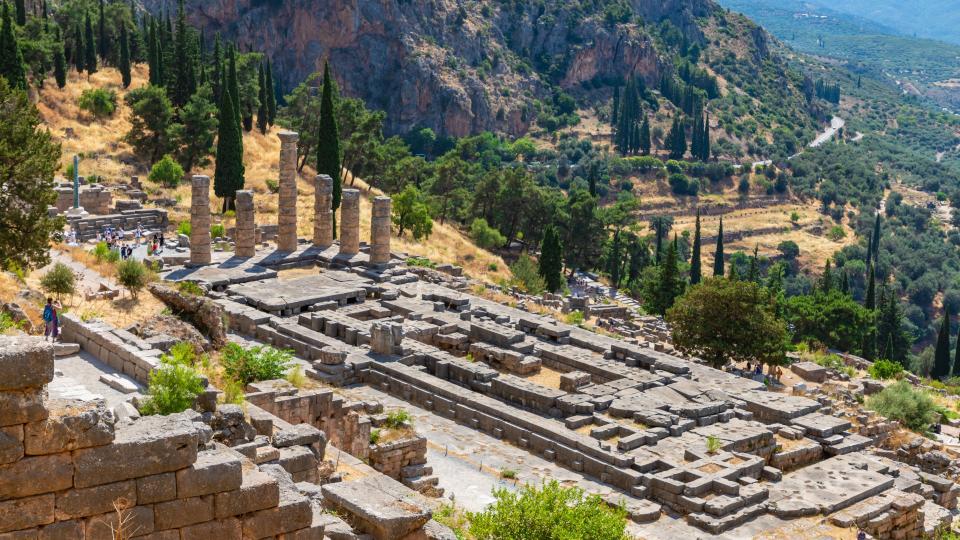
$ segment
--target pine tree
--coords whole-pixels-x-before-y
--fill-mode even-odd
[[[257,114],[257,126],[263,135],[266,133],[269,121],[268,101],[264,65],[261,61],[259,66],[258,73],[259,94],[258,99],[259,102]]]
[[[639,142],[638,140],[639,149],[643,155],[649,155],[652,148],[649,120],[645,115],[640,126],[639,131]]]
[[[60,34],[59,27],[57,27],[54,55],[54,73],[55,79],[59,88],[64,88],[67,81],[67,68],[63,42]]]
[[[714,276],[719,277],[724,277],[724,256],[723,233],[723,226],[722,215],[720,220],[715,253],[714,266]]]
[[[695,229],[690,266],[690,283],[693,285],[700,283],[702,279],[701,246],[701,235],[700,212],[698,207],[696,217]]]
[[[96,73],[98,69],[98,62],[96,54],[96,42],[91,21],[88,14],[85,19],[85,29],[84,42],[85,46],[84,63],[85,68],[88,74]]]
[[[17,25],[22,26],[26,25],[26,17],[25,0],[15,0],[16,16],[16,21]]]
[[[23,57],[13,27],[13,23],[8,4],[4,0],[2,8],[2,26],[0,26],[0,76],[4,77],[11,88],[26,89],[27,85],[26,72]]]
[[[174,42],[173,86],[170,93],[171,100],[175,107],[182,107],[196,91],[196,81],[194,71],[194,62],[190,54],[189,36],[187,29],[183,0],[180,0],[179,5]]]
[[[935,379],[943,379],[949,376],[951,367],[950,348],[950,316],[948,311],[945,311],[943,317],[936,344],[933,369],[930,376]]]
[[[275,124],[277,108],[276,93],[271,60],[270,61],[268,57],[266,65],[265,79],[267,91],[268,107],[268,117],[270,126]]]
[[[330,73],[329,64],[325,63],[324,68],[319,128],[317,144],[317,174],[328,174],[333,180],[332,208],[334,212],[340,207],[342,191],[341,178],[341,165],[340,142],[334,108],[332,81]],[[336,227],[334,221],[334,234],[336,237]]]
[[[98,36],[98,52],[101,60],[106,64],[109,55],[107,34],[105,28],[104,0],[99,0]]]
[[[84,62],[85,46],[84,46],[82,33],[79,24],[75,26],[74,39],[74,45],[72,51],[72,61],[78,73],[80,73],[85,69]]]
[[[129,40],[125,23],[121,23],[120,28],[120,45],[119,70],[121,74],[124,88],[128,88],[131,83],[131,66]]]
[[[563,285],[562,271],[563,265],[563,257],[561,240],[559,233],[556,228],[552,226],[548,226],[541,244],[541,252],[539,260],[539,274],[545,280],[548,290],[552,292],[559,291]]]
[[[224,211],[233,207],[232,200],[236,191],[243,188],[245,171],[243,161],[242,133],[239,124],[236,119],[236,109],[232,102],[233,97],[231,91],[223,92],[219,110],[218,123],[218,137],[215,161],[214,189],[217,196],[224,199],[223,207]]]

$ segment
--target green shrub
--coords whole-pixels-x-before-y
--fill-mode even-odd
[[[239,382],[232,380],[226,380],[223,385],[223,393],[221,397],[223,403],[239,405],[244,402],[245,398],[244,386]]]
[[[174,188],[178,186],[183,179],[185,174],[181,166],[169,155],[165,155],[161,160],[154,164],[148,176],[149,180],[166,187]]]
[[[722,443],[718,437],[713,435],[709,435],[706,442],[707,452],[710,454],[715,454],[721,449]]]
[[[228,343],[222,352],[221,361],[228,376],[233,379],[245,384],[257,381],[280,379],[284,377],[285,372],[293,357],[292,351],[279,349],[269,346],[257,346],[245,348],[235,343]]]
[[[514,264],[510,268],[513,275],[512,285],[517,286],[525,292],[532,295],[538,295],[543,293],[546,289],[546,282],[540,274],[537,264],[526,254],[522,254]]]
[[[181,412],[192,407],[198,395],[204,391],[203,379],[193,367],[181,363],[177,363],[165,354],[161,359],[161,366],[150,375],[146,399],[140,407],[140,412],[145,415],[167,415]]]
[[[103,262],[109,257],[110,249],[106,242],[102,242],[97,243],[92,251],[92,253],[99,264]]]
[[[109,90],[98,88],[92,89],[84,90],[79,99],[78,104],[81,109],[89,112],[98,118],[109,117],[115,112],[117,99],[116,94],[113,90]]]
[[[398,409],[388,413],[387,417],[384,423],[385,426],[392,429],[396,429],[408,426],[412,424],[412,418],[408,411],[404,409]]]
[[[211,238],[222,238],[226,236],[224,224],[212,224],[211,227]]]
[[[925,392],[916,390],[906,381],[899,381],[867,399],[866,407],[890,419],[899,421],[907,428],[920,433],[927,433],[932,423],[936,422],[938,415],[936,404],[930,395]]]
[[[410,257],[405,261],[408,266],[422,267],[431,268],[435,268],[437,264],[424,257]]]
[[[294,386],[298,388],[301,388],[305,386],[307,382],[307,378],[303,370],[302,366],[298,364],[293,367],[286,375],[286,380]]]
[[[612,508],[597,495],[586,495],[582,489],[575,487],[563,487],[554,479],[539,486],[525,485],[515,492],[502,487],[493,491],[495,501],[483,511],[469,514],[470,532],[477,540],[551,540],[555,539],[572,540],[626,540],[626,510],[622,507]]]
[[[204,296],[205,292],[203,288],[194,282],[186,281],[182,281],[177,283],[176,288],[182,293],[194,296]]]
[[[23,326],[22,322],[17,322],[13,320],[9,313],[4,312],[0,312],[0,334],[4,334],[10,331],[15,329],[19,329]]]
[[[573,311],[565,315],[565,321],[567,324],[579,326],[585,321],[584,313],[580,311]]]
[[[185,235],[190,236],[192,229],[190,221],[180,221],[177,226],[177,233]]]
[[[500,470],[500,477],[504,479],[516,479],[518,473],[514,469],[505,468]]]
[[[868,369],[870,376],[877,379],[884,380],[894,378],[904,371],[901,364],[889,360],[881,359],[874,362]]]
[[[503,247],[507,240],[497,229],[488,225],[487,221],[482,218],[477,218],[473,220],[470,229],[470,235],[477,245],[482,248],[487,250]]]
[[[838,225],[834,225],[828,233],[828,238],[833,241],[840,241],[846,237],[846,233],[842,226]]]
[[[377,445],[380,439],[381,433],[379,429],[372,429],[370,433],[369,440],[370,445]]]
[[[191,367],[195,367],[198,359],[194,345],[188,342],[179,342],[172,347],[168,353],[161,355],[161,361],[173,365],[181,365]]]
[[[139,293],[151,279],[151,273],[143,263],[134,259],[128,259],[118,263],[116,268],[117,274],[117,281],[130,291],[132,298],[136,299]]]
[[[41,279],[40,284],[44,291],[50,294],[55,294],[59,300],[64,295],[72,295],[75,291],[75,277],[73,272],[69,267],[62,263],[56,263]]]
[[[277,194],[279,191],[279,184],[277,180],[269,178],[264,181],[268,190],[272,194]]]

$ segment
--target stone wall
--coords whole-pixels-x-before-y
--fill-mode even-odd
[[[151,208],[152,209],[130,210],[116,214],[111,214],[79,219],[68,219],[68,223],[78,234],[79,239],[84,241],[96,238],[98,232],[102,232],[105,227],[109,226],[116,230],[122,228],[126,231],[134,231],[139,223],[145,230],[154,231],[165,230],[169,224],[167,210]]]
[[[79,344],[81,348],[113,368],[144,384],[148,383],[149,373],[159,366],[159,357],[163,352],[152,344],[124,330],[114,328],[108,324],[98,321],[84,322],[72,313],[60,314],[62,340]]]
[[[80,205],[83,209],[92,214],[109,214],[112,201],[112,193],[101,185],[97,184],[93,184],[88,186],[80,186]],[[73,207],[74,201],[74,191],[72,182],[62,184],[56,188],[57,196],[57,200],[55,204],[59,213],[62,213]]]
[[[275,538],[322,539],[323,524],[314,525],[316,510],[307,497],[298,492],[282,471],[258,467],[236,452],[212,441],[212,430],[191,412],[162,416],[151,416],[118,425],[102,400],[47,400],[45,386],[54,379],[53,346],[36,337],[3,337],[0,346],[0,536],[16,538],[64,538],[107,539],[149,535],[157,539],[218,538]]]
[[[923,534],[924,519],[922,509],[925,499],[918,494],[892,490],[863,501],[831,516],[830,522],[840,527],[846,528],[855,526],[877,539],[897,539],[920,538]]]
[[[432,496],[442,496],[443,490],[436,487],[439,478],[432,476],[433,468],[427,465],[427,439],[414,433],[396,440],[370,445],[368,461],[375,470],[393,479],[401,482],[410,488]]]

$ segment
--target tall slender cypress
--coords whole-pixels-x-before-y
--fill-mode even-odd
[[[261,62],[258,69],[258,80],[259,90],[258,97],[257,126],[261,133],[265,135],[269,121],[269,107],[267,93],[265,73],[263,61]]]
[[[701,143],[702,161],[706,162],[709,161],[711,152],[710,131],[710,120],[709,113],[706,111],[704,121],[702,125]]]
[[[693,285],[700,283],[702,279],[701,254],[701,233],[700,212],[699,207],[697,210],[694,236],[690,266],[690,283]]]
[[[89,15],[87,15],[85,19],[85,29],[84,42],[85,46],[84,63],[88,75],[98,71],[98,62],[96,52],[96,42],[92,25]]]
[[[233,207],[233,198],[236,191],[243,188],[245,170],[243,162],[242,134],[239,124],[236,120],[236,110],[232,102],[233,97],[231,92],[227,91],[222,93],[222,97],[219,110],[218,136],[215,160],[214,190],[217,196],[223,198],[223,212]]]
[[[240,102],[239,86],[236,65],[236,52],[235,48],[232,44],[228,50],[227,89],[231,94],[231,100],[234,107],[236,125],[240,128],[242,133],[242,127],[240,107],[239,100]]]
[[[174,42],[173,85],[170,94],[172,103],[178,107],[182,107],[190,98],[194,94],[196,81],[193,71],[194,62],[190,54],[189,36],[187,29],[183,0],[180,0],[179,4]]]
[[[105,27],[105,23],[104,0],[99,0],[98,40],[98,52],[102,62],[107,63],[109,55],[107,34]]]
[[[724,276],[724,255],[723,232],[723,226],[722,215],[720,220],[715,253],[714,264],[714,276],[719,277]]]
[[[340,207],[342,190],[340,144],[337,124],[334,111],[332,80],[330,73],[329,64],[325,62],[324,69],[318,139],[317,144],[317,174],[328,174],[333,180],[332,208],[334,212]],[[336,222],[334,218],[334,236],[336,236]]]
[[[128,88],[131,83],[131,69],[130,54],[129,39],[125,23],[120,23],[120,44],[119,69],[121,73],[123,86],[124,88]]]
[[[76,24],[74,31],[74,43],[72,51],[72,62],[78,73],[82,72],[85,68],[84,63],[85,45],[84,47],[82,31],[79,24]]]
[[[876,282],[875,270],[872,265],[868,265],[867,270],[867,278],[868,282],[865,299],[865,308],[869,310],[875,310],[877,306],[876,301]]]
[[[620,86],[615,86],[613,92],[611,112],[611,126],[616,126],[618,122],[618,114],[620,107]]]
[[[875,261],[878,260],[879,249],[880,241],[880,214],[881,213],[877,212],[873,231],[872,235],[871,252]]]
[[[958,335],[956,346],[953,368],[952,372],[952,376],[960,376],[960,335]]]
[[[26,25],[26,17],[25,0],[15,0],[16,16],[16,21],[17,25],[22,26]]]
[[[548,290],[555,292],[561,289],[563,285],[562,270],[563,265],[562,258],[562,246],[559,233],[555,227],[551,225],[546,229],[541,246],[541,252],[539,260],[539,273],[545,280]]]
[[[650,128],[649,124],[649,120],[645,114],[639,129],[639,139],[638,143],[639,149],[643,155],[649,155],[652,149]]]
[[[4,0],[2,10],[2,26],[0,26],[0,75],[7,79],[8,84],[13,88],[26,89],[27,85],[26,72],[22,54],[17,41],[13,26],[13,20],[10,13],[8,4]]]
[[[267,90],[268,108],[268,117],[270,125],[274,125],[276,117],[277,108],[276,91],[272,67],[272,63],[268,57],[266,67],[265,78]]]
[[[930,376],[935,379],[942,379],[949,376],[951,367],[950,362],[950,315],[948,310],[944,310],[941,327],[939,331],[935,349],[933,369]]]
[[[55,79],[59,88],[64,88],[67,81],[67,72],[66,59],[64,49],[64,45],[60,33],[59,27],[56,27],[56,36],[54,56],[54,73]]]

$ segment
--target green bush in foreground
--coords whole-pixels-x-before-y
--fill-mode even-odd
[[[905,427],[916,432],[925,433],[929,430],[931,424],[937,421],[938,415],[938,407],[930,395],[925,392],[914,389],[907,381],[899,381],[866,400],[866,407],[890,419],[900,421]]]
[[[881,359],[874,362],[868,369],[870,376],[877,379],[884,380],[894,378],[903,372],[903,367],[899,363],[889,360]]]
[[[228,376],[244,385],[251,382],[283,378],[286,370],[292,359],[292,352],[288,350],[282,350],[269,346],[257,346],[245,348],[235,343],[228,343],[222,352],[221,361]]]
[[[165,355],[161,360],[161,366],[150,375],[147,394],[147,398],[139,409],[143,415],[167,415],[181,412],[192,407],[196,398],[204,389],[202,378],[193,367],[176,361],[172,358]]]
[[[56,295],[58,300],[64,295],[69,295],[75,293],[75,277],[73,272],[69,267],[62,263],[56,263],[41,279],[41,286],[45,292]]]
[[[136,299],[141,291],[151,279],[151,274],[149,269],[140,261],[133,259],[129,259],[121,261],[117,265],[117,281],[130,291],[132,298]]]
[[[89,112],[98,118],[107,117],[112,115],[116,109],[117,98],[115,91],[98,88],[92,89],[84,90],[79,99],[78,104],[80,108]]]
[[[597,495],[586,496],[580,488],[562,486],[554,479],[540,486],[525,485],[517,491],[496,488],[493,493],[496,501],[483,512],[469,514],[470,532],[477,540],[622,540],[626,538],[626,512],[624,508],[611,508]]]

